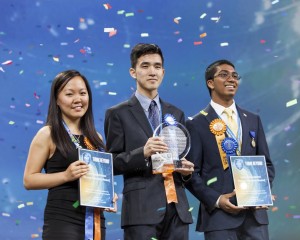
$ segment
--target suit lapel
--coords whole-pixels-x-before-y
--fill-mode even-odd
[[[204,109],[204,112],[203,114],[205,115],[204,113],[207,113],[206,116],[205,116],[209,124],[210,124],[211,121],[217,118],[218,118],[218,116],[214,109],[212,108],[210,104]]]
[[[240,108],[237,106],[236,105],[237,109],[241,123],[242,127],[242,148],[241,152],[242,156],[244,151],[245,152],[247,145],[248,147],[250,143],[249,132],[249,127],[250,125],[247,114]]]
[[[153,133],[149,122],[143,109],[141,105],[135,96],[132,96],[131,100],[130,98],[128,103],[129,107],[129,110],[132,114],[141,127],[144,131],[146,133],[147,137],[151,137]]]

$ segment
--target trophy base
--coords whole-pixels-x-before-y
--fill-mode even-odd
[[[180,160],[173,160],[174,167],[175,169],[178,168],[182,168],[182,161]]]

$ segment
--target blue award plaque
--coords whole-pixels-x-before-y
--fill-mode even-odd
[[[112,154],[98,151],[94,151],[86,149],[78,148],[79,156],[79,160],[85,161],[89,166],[89,171],[86,175],[82,176],[79,180],[80,205],[93,207],[104,208],[114,208],[113,204],[114,190],[113,168],[112,159]]]
[[[232,172],[235,188],[236,195],[238,206],[244,207],[267,206],[272,206],[273,204],[270,186],[266,163],[265,156],[230,156],[230,161]]]

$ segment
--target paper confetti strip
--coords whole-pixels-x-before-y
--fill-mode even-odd
[[[290,107],[297,104],[297,99],[293,99],[295,100],[292,100],[286,103],[286,107]]]

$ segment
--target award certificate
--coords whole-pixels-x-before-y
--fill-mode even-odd
[[[235,188],[236,195],[238,206],[246,206],[250,207],[261,206],[272,206],[273,204],[269,180],[265,158],[265,156],[230,156],[230,161],[232,172]]]
[[[98,151],[94,151],[86,149],[78,149],[79,155],[79,159],[86,162],[89,166],[89,170],[87,174],[82,176],[79,180],[80,205],[87,206],[102,208],[113,208],[114,187],[113,170],[112,158],[112,154]]]

